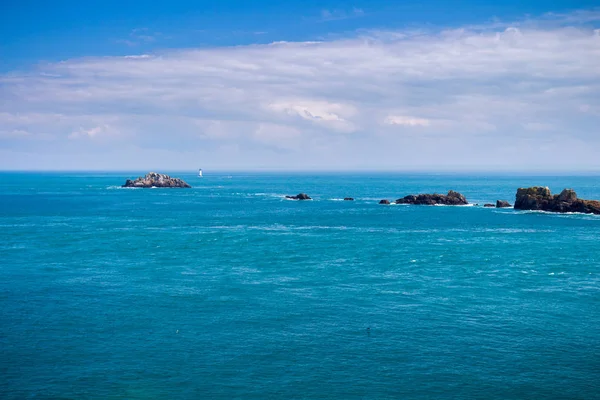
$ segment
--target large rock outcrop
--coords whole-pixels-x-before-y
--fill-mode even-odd
[[[312,200],[312,198],[306,194],[304,193],[300,193],[300,194],[293,196],[284,196],[288,199],[299,200]]]
[[[514,208],[521,210],[539,210],[553,212],[572,212],[600,214],[600,201],[578,199],[575,191],[571,189],[565,189],[558,195],[553,195],[548,187],[532,187],[528,188],[518,188]]]
[[[191,188],[191,186],[182,180],[178,178],[171,178],[170,176],[153,172],[149,172],[145,177],[138,177],[137,179],[133,180],[128,179],[122,187],[145,188],[158,187],[165,188]]]
[[[402,198],[396,200],[396,204],[403,204],[426,205],[467,205],[468,203],[465,197],[461,194],[457,192],[450,190],[447,195],[437,194],[427,194],[409,195]]]

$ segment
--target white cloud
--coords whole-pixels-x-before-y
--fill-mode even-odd
[[[356,114],[354,107],[346,104],[330,103],[323,101],[300,101],[296,102],[286,102],[272,103],[267,106],[267,109],[277,112],[286,114],[293,117],[299,117],[315,124],[323,126],[333,131],[346,132],[351,132],[355,130],[354,125],[346,119]]]
[[[275,148],[288,150],[299,149],[302,145],[302,132],[298,129],[282,125],[265,123],[261,123],[255,131],[253,137],[256,141]]]
[[[84,128],[80,128],[76,131],[72,132],[68,137],[70,138],[68,139],[88,138],[92,139],[101,135],[111,133],[111,128],[107,125],[101,125],[103,126],[98,126],[86,129]]]
[[[430,125],[430,121],[428,119],[411,117],[409,116],[397,116],[391,115],[386,118],[384,122],[389,125],[402,125],[406,126],[415,127],[421,126],[425,127]]]
[[[538,122],[528,122],[523,124],[523,126],[526,130],[533,131],[548,131],[553,129],[553,125],[548,123]]]
[[[317,42],[282,42],[264,45],[178,50],[155,54],[74,59],[0,76],[0,122],[3,132],[29,132],[28,141],[20,135],[1,135],[0,148],[7,144],[22,151],[46,152],[96,150],[92,145],[102,141],[104,147],[134,145],[141,149],[159,149],[168,147],[169,151],[207,151],[203,158],[218,165],[234,155],[236,163],[245,168],[256,164],[278,166],[280,149],[286,149],[286,165],[292,168],[321,167],[356,166],[358,153],[364,165],[401,168],[398,158],[413,166],[420,159],[454,151],[453,161],[469,166],[519,165],[511,161],[515,154],[533,152],[541,157],[521,158],[517,162],[553,166],[552,159],[565,151],[580,152],[573,159],[578,168],[600,168],[600,161],[583,148],[600,148],[596,127],[600,125],[600,36],[592,28],[568,24],[597,18],[594,13],[577,13],[510,24],[498,23],[460,29],[362,32],[354,37]],[[387,135],[400,125],[415,130],[419,135]],[[55,146],[35,147],[35,138],[53,137]],[[552,125],[552,136],[540,137],[541,124]],[[509,138],[510,145],[496,146],[498,135]],[[556,140],[565,146],[550,146],[540,140]],[[93,140],[71,140],[69,150],[61,147],[70,138]],[[465,140],[478,149],[465,149]],[[107,167],[120,168],[108,159]]]
[[[13,130],[3,131],[5,130],[0,130],[0,139],[3,138],[25,138],[31,136],[31,135],[28,131],[20,129],[11,129]]]

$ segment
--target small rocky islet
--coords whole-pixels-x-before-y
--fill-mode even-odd
[[[450,190],[447,195],[437,194],[425,194],[409,195],[399,199],[394,202],[397,204],[403,204],[426,205],[467,205],[468,203],[464,195],[452,190]]]
[[[538,210],[542,211],[563,213],[570,212],[592,214],[600,214],[600,201],[579,199],[576,193],[573,189],[564,189],[559,195],[553,195],[548,187],[532,187],[528,188],[518,188],[514,208],[518,210]]]
[[[173,178],[167,175],[154,172],[150,172],[143,177],[139,177],[134,180],[127,179],[125,183],[122,187],[131,188],[150,188],[154,187],[161,188],[191,188],[191,186],[180,178]]]
[[[286,199],[299,200],[312,200],[312,198],[306,194],[304,193],[299,193],[298,195],[290,196],[289,195],[285,196]]]
[[[502,200],[497,200],[496,203],[496,208],[508,208],[513,207],[508,201]]]
[[[395,200],[395,204],[427,205],[465,205],[469,204],[464,195],[452,190],[450,190],[446,195],[434,193],[435,194],[412,194]],[[391,204],[389,200],[383,199],[378,203],[386,205]]]

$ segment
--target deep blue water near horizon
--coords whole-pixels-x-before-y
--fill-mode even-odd
[[[402,174],[280,174],[206,173],[203,179],[191,174],[173,174],[193,184],[193,189],[123,189],[119,187],[132,173],[63,173],[0,173],[0,398],[9,399],[373,398],[471,398],[504,399],[541,398],[600,399],[600,216],[569,214],[565,215],[476,207],[381,206],[376,202],[413,193],[461,191],[470,202],[482,204],[500,199],[512,201],[517,187],[547,185],[555,192],[572,186],[582,198],[600,199],[600,176],[551,177]],[[286,201],[283,195],[307,192],[314,201]],[[340,200],[347,196],[357,198],[353,203]]]

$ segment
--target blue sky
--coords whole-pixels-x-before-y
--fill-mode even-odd
[[[195,169],[333,169],[464,170],[600,170],[600,67],[600,9],[595,1],[333,1],[172,1],[168,2],[110,1],[96,2],[7,0],[0,7],[0,169]]]

